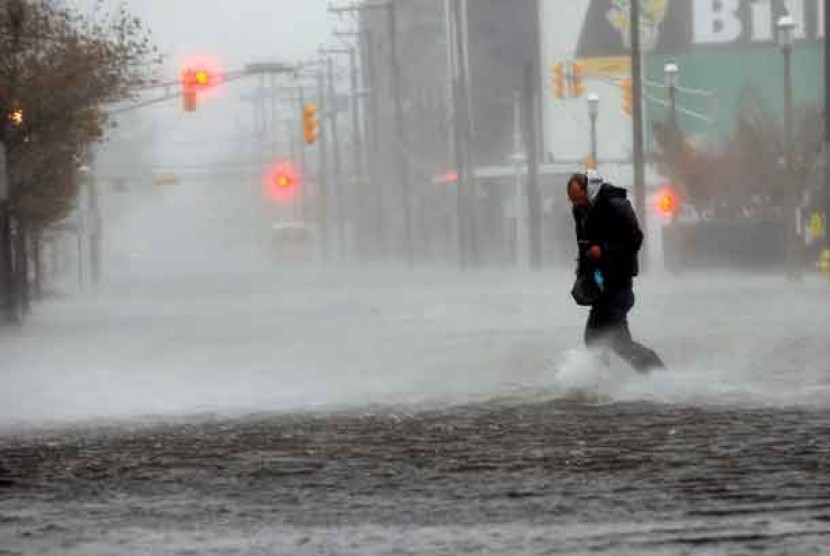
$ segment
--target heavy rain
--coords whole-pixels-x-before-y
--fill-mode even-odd
[[[0,0],[0,555],[247,555],[824,554],[830,541],[830,260],[825,0],[239,0],[232,5],[191,0]]]

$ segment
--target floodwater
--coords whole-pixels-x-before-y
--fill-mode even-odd
[[[607,369],[579,347],[584,312],[570,303],[568,273],[409,271],[230,271],[214,280],[192,280],[190,267],[157,282],[136,274],[114,278],[100,296],[56,298],[41,304],[24,328],[2,330],[4,387],[0,399],[0,555],[206,554],[367,555],[380,554],[827,554],[830,534],[830,286],[811,277],[795,284],[776,276],[652,276],[640,282],[632,327],[636,336],[657,349],[672,369],[649,377],[636,376],[615,359]]]

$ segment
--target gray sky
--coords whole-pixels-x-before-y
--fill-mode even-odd
[[[292,62],[312,58],[317,47],[328,39],[331,28],[347,26],[327,13],[327,0],[237,0],[233,2],[213,2],[202,0],[104,0],[104,5],[112,10],[122,3],[151,29],[155,42],[168,59],[161,78],[175,80],[185,60],[194,55],[210,55],[230,71],[254,61],[274,60]],[[250,106],[240,102],[240,98],[252,84],[239,83],[216,92],[220,97],[204,103],[196,114],[184,113],[177,101],[145,111],[148,117],[160,122],[158,163],[163,165],[196,158],[213,159],[228,149],[226,142],[210,141],[210,137],[227,137],[252,123]],[[544,0],[543,5],[543,41],[544,75],[551,64],[571,57],[588,0]],[[545,126],[548,148],[559,156],[578,157],[587,153],[584,137],[588,122],[583,101],[556,102],[545,92]],[[619,110],[619,93],[606,86],[594,84],[596,90],[603,98],[600,146],[605,155],[622,155],[628,148],[628,139]],[[88,12],[96,0],[69,0]],[[201,145],[192,139],[199,137],[204,139]]]
[[[230,70],[252,61],[303,59],[313,54],[317,46],[327,39],[329,17],[326,10],[327,0],[236,0],[232,2],[214,2],[203,0],[104,0],[104,5],[111,9],[123,4],[146,23],[152,31],[155,42],[169,58],[171,67],[166,69],[174,72],[179,62],[194,53],[215,54]],[[69,0],[88,12],[96,0]]]
[[[328,39],[331,27],[338,19],[327,14],[327,0],[236,0],[232,2],[212,2],[208,0],[102,0],[104,10],[94,11],[96,0],[66,0],[91,17],[102,17],[124,5],[130,13],[140,18],[150,30],[152,39],[165,57],[165,63],[158,77],[163,81],[176,81],[187,60],[206,58],[214,61],[225,71],[236,70],[251,62],[272,61],[294,63],[313,57],[318,47]],[[232,154],[248,136],[242,137],[253,126],[251,105],[241,100],[256,82],[246,79],[220,88],[202,101],[196,113],[186,113],[177,100],[141,110],[137,115],[146,122],[152,122],[156,131],[154,165],[160,168],[214,163]],[[119,129],[120,134],[130,134],[128,127]]]

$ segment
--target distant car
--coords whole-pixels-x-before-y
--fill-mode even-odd
[[[279,261],[294,262],[306,262],[314,260],[316,252],[316,235],[314,229],[306,222],[296,221],[298,222],[280,222],[272,225],[272,241],[273,251]]]

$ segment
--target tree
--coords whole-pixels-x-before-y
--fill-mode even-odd
[[[114,14],[97,13],[102,16],[91,22],[59,0],[0,0],[0,140],[7,153],[9,199],[0,209],[0,251],[9,309],[16,318],[28,304],[29,247],[35,255],[35,268],[40,269],[38,257],[41,229],[66,217],[75,204],[79,188],[77,169],[85,161],[91,145],[104,137],[107,121],[105,104],[128,98],[139,87],[147,83],[160,59],[140,21],[130,16],[123,7]]]
[[[794,139],[791,168],[787,168],[788,147],[783,122],[773,116],[761,97],[755,89],[747,89],[743,94],[735,132],[720,152],[700,152],[691,147],[683,132],[669,125],[659,123],[654,126],[657,149],[656,160],[660,171],[680,186],[686,199],[700,208],[711,208],[726,214],[745,212],[747,208],[756,207],[775,209],[789,206],[793,198],[799,198],[810,186],[817,162],[821,160],[823,137],[823,113],[819,105],[805,105],[798,108],[794,121]]]
[[[57,0],[5,0],[5,10],[0,9],[0,86],[6,91],[4,115],[18,110],[22,115],[22,125],[5,125],[3,139],[8,149],[12,207],[29,225],[42,226],[63,218],[73,206],[78,187],[75,183],[75,171],[91,144],[104,138],[107,120],[103,105],[129,97],[136,88],[148,82],[158,57],[140,21],[132,17],[123,9],[108,17],[106,23],[92,23]]]

